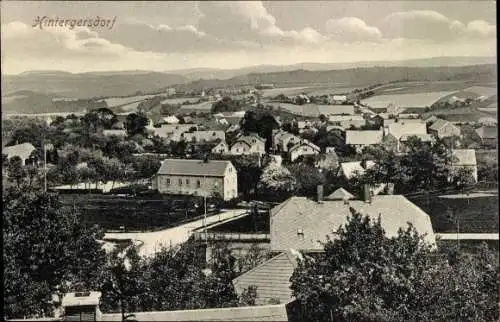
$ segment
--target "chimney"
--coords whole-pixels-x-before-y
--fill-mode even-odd
[[[365,201],[367,203],[371,203],[371,195],[370,188],[369,184],[364,184],[363,187],[363,201]]]
[[[101,298],[101,292],[76,292],[74,293],[69,293],[65,295],[62,301],[62,306],[64,309],[64,314],[63,321],[101,321],[101,312],[99,308],[100,296]]]
[[[317,188],[317,202],[320,203],[323,201],[323,185],[318,185]]]

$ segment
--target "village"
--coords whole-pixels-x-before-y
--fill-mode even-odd
[[[3,320],[11,322],[121,321],[247,322],[262,321],[301,322],[500,321],[500,260],[499,251],[497,23],[495,1],[118,1],[1,1],[1,94],[3,253]]]
[[[376,219],[378,215],[387,236],[397,236],[399,231],[408,222],[433,245],[441,247],[480,241],[498,242],[498,213],[480,219],[450,205],[445,211],[450,218],[431,210],[435,203],[429,203],[428,198],[444,200],[483,200],[491,195],[496,199],[497,166],[477,159],[487,151],[496,151],[497,139],[496,118],[483,117],[473,121],[447,120],[439,117],[440,105],[474,106],[488,100],[488,88],[475,87],[454,93],[429,93],[424,99],[391,101],[391,94],[361,99],[358,93],[312,97],[306,95],[265,97],[258,89],[275,87],[267,83],[245,93],[222,91],[208,99],[210,110],[191,110],[189,104],[179,106],[176,113],[152,116],[152,111],[170,108],[154,97],[145,100],[135,113],[115,113],[116,108],[101,107],[81,115],[38,115],[26,118],[15,116],[3,122],[28,122],[35,125],[13,130],[11,142],[19,143],[3,147],[4,185],[21,185],[27,180],[34,184],[37,171],[46,190],[60,193],[64,204],[75,206],[75,196],[82,196],[78,203],[86,220],[103,226],[106,230],[101,242],[108,253],[121,249],[123,255],[132,247],[137,249],[138,256],[154,257],[165,249],[176,249],[187,243],[194,244],[196,257],[209,265],[223,243],[236,260],[243,261],[258,253],[260,258],[231,281],[239,297],[252,288],[257,290],[252,303],[262,306],[263,311],[221,311],[213,314],[220,320],[236,314],[253,314],[250,318],[286,318],[294,299],[288,282],[302,254],[321,251],[326,236],[345,223],[352,209]],[[157,312],[146,315],[148,320],[178,319],[181,315]],[[96,197],[114,205],[109,210],[96,200],[97,211],[88,209]],[[88,303],[98,303],[98,293],[90,289]],[[106,313],[101,316],[103,322],[115,318]],[[182,95],[171,92],[169,96],[182,101]],[[90,306],[86,304],[79,309],[88,312]],[[70,311],[82,314],[76,305]],[[134,200],[141,205],[129,208]],[[91,312],[101,311],[93,304]],[[147,202],[158,202],[153,206],[147,206]]]

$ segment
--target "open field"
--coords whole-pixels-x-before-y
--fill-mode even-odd
[[[288,103],[268,103],[273,106],[275,111],[278,110],[283,110],[290,113],[301,116],[310,117],[318,117],[322,114],[327,115],[335,112],[339,107],[338,105],[326,105],[312,104],[296,105]]]
[[[489,83],[482,83],[471,81],[436,81],[432,82],[420,81],[413,81],[411,82],[397,82],[381,86],[374,90],[376,95],[410,94],[411,93],[436,92],[446,91],[455,92],[461,91],[466,89],[469,91],[476,93],[480,96],[490,92],[489,88],[495,88],[497,84]]]
[[[61,201],[65,206],[72,207],[74,203],[76,208],[80,210],[84,222],[91,224],[97,224],[106,229],[118,229],[122,226],[125,226],[127,230],[145,230],[162,228],[174,226],[181,221],[200,215],[192,209],[186,216],[185,209],[179,209],[168,214],[166,210],[170,205],[171,200],[161,199],[156,196],[127,197],[97,194],[83,194],[60,194]]]
[[[203,102],[196,104],[185,105],[181,106],[178,110],[179,113],[201,112],[206,112],[206,113],[210,112],[212,108],[213,102],[207,101],[209,102]]]
[[[113,97],[100,100],[101,101],[105,101],[108,107],[116,107],[136,102],[140,102],[141,101],[156,96],[154,95],[138,95],[140,96],[120,97]]]
[[[169,98],[162,101],[161,100],[161,104],[167,104],[174,105],[178,104],[180,105],[186,103],[184,102],[188,102],[188,104],[192,104],[197,103],[200,99],[202,97],[184,97],[182,98]]]
[[[411,197],[407,198],[429,214],[435,232],[444,233],[452,233],[457,231],[456,220],[458,218],[460,225],[460,232],[465,233],[499,233],[498,193],[492,192],[493,196],[489,196],[470,198],[442,198],[438,196],[430,196],[428,200],[425,196]]]
[[[369,98],[361,101],[361,103],[367,106],[374,108],[385,108],[390,104],[394,104],[399,107],[404,108],[423,108],[432,106],[436,102],[443,98],[453,94],[453,92],[446,91],[442,91],[438,92],[423,92],[417,93],[395,94],[375,96]]]
[[[352,93],[355,89],[359,89],[359,87],[346,86],[345,84],[334,84],[326,86],[325,87],[325,83],[320,85],[316,85],[297,87],[287,87],[270,89],[262,90],[263,97],[275,97],[281,94],[288,96],[293,96],[304,93],[311,96],[317,96],[337,94],[345,94]]]

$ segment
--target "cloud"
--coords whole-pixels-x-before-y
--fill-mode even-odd
[[[496,37],[496,26],[490,24],[485,21],[481,20],[476,20],[468,23],[467,28],[468,31],[470,35],[473,35],[481,37]]]
[[[261,1],[238,1],[236,2],[199,2],[199,9],[202,15],[198,23],[198,28],[215,37],[231,41],[247,41],[263,45],[279,43],[281,45],[292,45],[311,44],[318,43],[326,38],[316,30],[307,26],[301,29],[293,30],[284,30],[278,26],[275,17],[269,13]]]
[[[496,35],[496,27],[482,20],[471,21],[467,26],[463,23],[457,20],[452,20],[440,13],[434,11],[418,10],[413,11],[397,12],[391,14],[384,19],[380,27],[384,37],[391,38],[424,39],[439,41],[454,40],[461,37],[473,38],[476,37],[490,37]]]
[[[354,17],[345,17],[338,19],[329,19],[326,23],[326,30],[329,36],[334,39],[338,40],[342,42],[372,41],[376,41],[380,39],[382,35],[379,29],[375,27],[369,26],[362,20],[358,18]]]

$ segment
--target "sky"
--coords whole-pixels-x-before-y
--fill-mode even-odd
[[[71,72],[137,70],[166,71],[179,69],[202,68],[232,69],[260,65],[286,65],[305,62],[328,63],[341,63],[363,61],[388,61],[450,56],[481,56],[496,57],[496,7],[494,1],[298,1],[150,2],[145,1],[107,2],[78,1],[70,2],[51,1],[35,2],[1,1],[1,42],[2,74],[15,74],[31,70],[59,70]],[[48,19],[69,20],[67,25],[49,26]],[[93,26],[98,17],[98,27]]]

